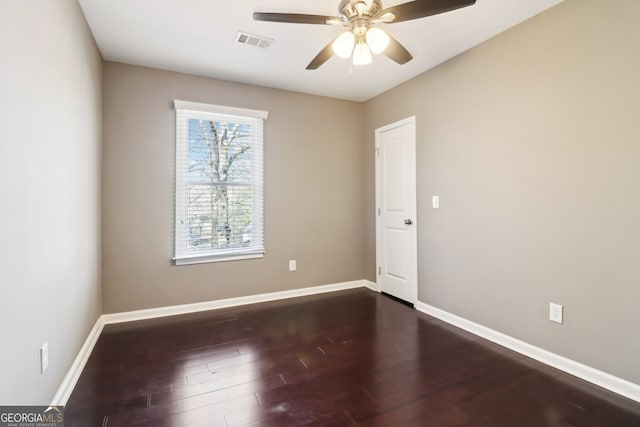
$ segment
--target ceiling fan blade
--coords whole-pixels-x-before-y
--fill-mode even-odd
[[[253,19],[259,21],[263,21],[287,23],[310,24],[319,24],[324,25],[329,24],[329,20],[334,21],[336,17],[317,15],[300,14],[280,13],[267,13],[255,12],[253,15]]]
[[[475,4],[476,0],[415,0],[388,8],[383,10],[380,15],[387,13],[393,13],[395,16],[393,23],[406,21],[444,13],[453,10],[469,6]]]
[[[318,53],[314,59],[310,62],[306,68],[308,70],[314,70],[318,68],[322,65],[332,57],[334,53],[332,45],[333,45],[333,41],[330,43]]]
[[[407,49],[395,39],[389,35],[389,43],[387,47],[383,53],[388,57],[399,64],[402,65],[414,59]]]

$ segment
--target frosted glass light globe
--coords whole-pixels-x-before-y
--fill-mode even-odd
[[[352,61],[353,65],[366,65],[372,63],[372,57],[371,52],[367,44],[361,39],[354,48]]]
[[[382,30],[379,28],[373,27],[367,30],[366,36],[366,40],[368,45],[370,49],[374,54],[378,54],[383,52],[387,47],[389,43],[390,39],[388,35]]]
[[[334,53],[340,57],[345,58],[349,58],[353,52],[355,41],[355,37],[351,31],[347,31],[337,37],[332,46]]]

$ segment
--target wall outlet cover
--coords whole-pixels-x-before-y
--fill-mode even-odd
[[[563,306],[559,304],[554,303],[550,303],[549,306],[549,320],[553,321],[554,322],[562,324],[563,322]]]
[[[40,371],[42,375],[45,372],[48,367],[48,342],[45,342],[40,349]]]

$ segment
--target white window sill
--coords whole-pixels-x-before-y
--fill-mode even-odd
[[[217,255],[212,255],[196,256],[184,258],[174,258],[175,266],[209,263],[222,262],[242,260],[257,259],[264,257],[264,253],[260,252],[260,253],[235,254]]]

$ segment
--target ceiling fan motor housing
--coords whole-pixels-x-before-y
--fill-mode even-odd
[[[369,17],[376,17],[383,9],[381,0],[342,0],[338,7],[338,16],[344,20],[350,21],[360,16],[360,13]]]

